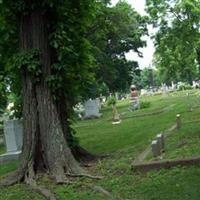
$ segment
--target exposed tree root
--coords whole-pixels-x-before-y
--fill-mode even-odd
[[[100,186],[92,185],[93,186],[89,186],[93,191],[103,194],[103,195],[108,197],[112,200],[123,200],[121,197],[117,197],[112,194],[108,191],[107,190]]]
[[[36,181],[32,179],[33,180],[29,179],[31,180],[27,180],[26,182],[32,190],[33,190],[40,194],[48,200],[56,200],[56,198],[54,194],[55,193],[53,193],[48,189],[43,186],[39,185],[38,186]]]
[[[37,184],[35,170],[34,172],[33,162],[30,162],[28,166],[28,170],[26,174],[25,175],[25,179],[24,181],[31,189],[40,194],[48,200],[56,200],[56,198],[54,194],[55,193],[53,193],[48,189],[43,186]]]
[[[22,175],[19,175],[21,174],[17,171],[13,171],[15,172],[12,172],[9,174],[4,178],[0,180],[0,188],[5,187],[11,186],[19,182],[20,182],[21,178],[22,180]]]
[[[100,186],[95,186],[97,185],[89,187],[96,192],[98,192],[104,195],[113,199],[114,198],[112,194],[111,193]]]
[[[31,177],[29,178],[25,178],[25,182],[30,188],[43,196],[48,200],[56,200],[56,198],[54,194],[49,190],[43,186],[41,186],[37,185],[36,180]],[[18,171],[11,173],[6,177],[1,180],[0,181],[0,188],[5,187],[11,186],[21,181],[22,177],[17,177],[18,172],[16,172]]]
[[[74,174],[66,173],[66,176],[75,177],[84,177],[92,179],[96,179],[100,180],[104,178],[101,176],[94,176],[87,174]]]
[[[57,185],[61,185],[65,184],[66,185],[74,183],[70,181],[70,179],[69,181],[65,175],[63,176],[56,176],[55,178],[55,182]]]

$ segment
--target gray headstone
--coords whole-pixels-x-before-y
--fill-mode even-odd
[[[173,80],[171,83],[172,92],[173,91],[177,90],[176,89],[176,84],[174,84]]]
[[[14,160],[18,160],[21,154],[21,152],[23,141],[23,128],[22,121],[20,120],[9,120],[4,123],[4,135],[6,147],[7,153],[0,155],[0,163],[6,162]]]
[[[181,117],[179,113],[178,115],[177,113],[176,118],[177,129],[180,129],[181,127]]]
[[[22,138],[23,133],[23,129],[22,122],[21,120],[9,120],[4,123],[4,134],[6,145],[7,152],[13,152],[21,150],[22,146],[23,138]]]
[[[162,90],[163,94],[168,94],[168,88],[166,84],[164,84],[166,83],[162,84]]]
[[[153,140],[151,144],[152,152],[153,156],[156,157],[160,155],[160,151],[159,147],[158,142],[157,140]]]
[[[84,118],[86,119],[89,118],[93,118],[100,117],[101,115],[99,112],[99,106],[96,100],[91,100],[91,99],[87,101],[86,101],[84,105],[85,109],[85,114]]]
[[[135,97],[134,100],[133,99],[131,103],[132,103],[131,109],[134,110],[140,109],[140,104],[139,97]]]
[[[156,137],[160,151],[162,150],[163,152],[164,148],[164,135],[162,134],[158,134]]]

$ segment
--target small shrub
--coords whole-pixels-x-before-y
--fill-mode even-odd
[[[189,90],[193,89],[192,86],[186,83],[181,83],[178,87],[178,91],[185,90]]]
[[[114,96],[112,96],[108,98],[107,103],[108,106],[112,105],[116,105],[117,100],[116,99]]]
[[[146,101],[141,101],[140,104],[140,109],[142,109],[149,108],[151,104],[150,102]]]

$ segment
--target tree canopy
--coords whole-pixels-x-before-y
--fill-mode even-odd
[[[94,1],[88,2],[88,7],[80,8],[76,8],[76,2],[72,3],[64,1],[55,2],[53,1],[44,1],[42,6],[49,7],[51,15],[51,26],[53,31],[49,38],[52,48],[54,48],[57,59],[52,63],[51,67],[54,73],[48,76],[46,80],[53,93],[55,98],[58,98],[64,91],[68,97],[69,108],[72,108],[78,101],[92,97],[96,97],[102,94],[106,94],[117,91],[126,91],[129,87],[134,78],[134,73],[138,74],[138,66],[137,62],[127,60],[125,54],[131,50],[136,51],[138,55],[142,56],[138,49],[144,46],[145,42],[140,38],[147,33],[146,18],[139,15],[128,3],[121,1],[113,7],[109,6],[109,1]],[[1,65],[6,73],[7,80],[10,86],[10,91],[15,94],[16,99],[15,106],[20,109],[21,89],[21,81],[19,72],[19,68],[29,64],[29,70],[34,74],[34,78],[38,79],[40,72],[40,68],[39,64],[33,60],[41,53],[36,49],[27,53],[20,51],[18,45],[19,41],[17,37],[19,29],[19,19],[14,16],[22,12],[29,12],[31,9],[24,2],[19,0],[14,2],[10,1],[0,3],[1,9],[1,26],[0,30],[1,36]],[[32,8],[37,7],[40,3],[35,1]],[[21,111],[16,113],[20,114]]]
[[[158,30],[155,36],[155,47],[156,45],[155,59],[154,59],[156,67],[159,69],[161,76],[164,81],[169,83],[173,80],[180,81],[186,81],[191,83],[194,78],[199,78],[199,41],[200,31],[199,27],[200,25],[200,2],[197,0],[180,0],[182,1],[174,0],[161,1],[155,0],[148,0],[146,4],[147,6],[147,11],[149,14],[151,22]]]
[[[88,39],[91,43],[93,47],[94,56],[96,63],[96,71],[95,75],[97,81],[100,85],[105,84],[110,92],[121,91],[126,91],[129,87],[132,81],[134,72],[138,73],[137,72],[138,66],[137,62],[127,60],[125,54],[132,50],[142,56],[141,51],[140,53],[139,48],[144,47],[146,43],[142,40],[142,36],[147,35],[147,21],[146,17],[140,16],[129,4],[124,1],[120,1],[113,7],[108,6],[108,4],[100,3],[97,4],[97,8],[95,18],[92,23],[91,28],[88,34]]]

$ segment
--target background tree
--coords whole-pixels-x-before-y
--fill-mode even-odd
[[[143,89],[141,88],[146,88],[147,90],[147,88],[160,86],[161,84],[160,74],[159,74],[158,70],[157,70],[153,68],[143,68],[145,69],[140,69],[133,80],[135,81],[131,82],[138,87],[136,88]]]
[[[131,83],[134,76],[134,73],[138,74],[138,66],[137,62],[129,61],[126,58],[125,54],[132,50],[142,56],[141,52],[139,52],[139,48],[145,46],[145,42],[140,38],[147,33],[146,18],[139,15],[129,4],[124,1],[120,1],[113,7],[109,7],[108,2],[104,3],[100,2],[96,4],[96,12],[95,19],[91,26],[90,31],[87,35],[88,39],[93,46],[94,57],[96,58],[96,68],[95,70],[96,78],[100,84],[105,84],[109,88],[110,92],[125,92],[129,87]]]
[[[2,73],[0,71],[0,114],[3,114],[7,104],[7,98],[6,85],[4,83],[3,77],[4,77]]]
[[[199,33],[200,17],[200,2],[196,0],[187,0],[175,1],[177,0],[168,1],[147,0],[147,10],[150,16],[151,23],[158,28],[158,30],[155,36],[155,43],[156,47],[155,58],[155,65],[159,70],[162,77],[163,81],[167,82],[171,82],[172,80],[181,81],[186,81],[192,84],[192,80],[199,76],[199,65],[197,62],[199,59],[199,53],[198,55],[200,32]]]

